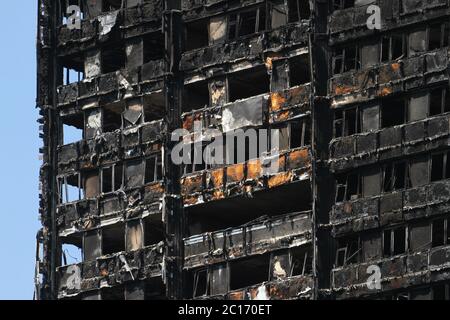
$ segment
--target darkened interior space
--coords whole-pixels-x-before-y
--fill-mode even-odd
[[[305,84],[310,82],[310,74],[311,72],[309,66],[309,54],[297,56],[296,57],[289,59],[289,64],[290,86],[292,87]]]
[[[252,198],[236,198],[217,201],[186,209],[186,216],[188,220],[189,230],[189,236],[209,232],[217,231],[227,228],[231,228],[246,224],[256,219],[266,216],[272,217],[289,213],[306,211],[311,210],[311,192],[308,184],[304,182],[298,182],[287,186],[279,187],[271,191],[263,191],[255,193]]]
[[[102,249],[103,255],[107,255],[125,251],[125,230],[123,224],[119,224],[111,227],[107,227],[103,228],[102,233]]]
[[[209,105],[209,90],[207,81],[200,81],[192,83],[185,85],[183,99],[184,97],[183,106],[183,112],[188,112],[194,110],[205,108]]]
[[[229,102],[234,102],[234,101],[251,97],[270,92],[270,78],[264,66],[257,67],[233,73],[228,76]]]
[[[164,57],[164,38],[162,33],[158,32],[153,32],[143,37],[144,50],[143,55],[144,53],[144,63],[147,63],[151,61],[163,59]]]
[[[266,255],[259,256],[241,260],[234,262],[230,263],[230,290],[235,290],[243,288],[254,285],[260,284],[269,280],[270,255],[266,254]]]
[[[208,21],[209,20],[205,19],[200,20],[189,23],[186,24],[185,32],[186,36],[185,47],[186,51],[188,51],[208,46],[209,42],[208,29]]]
[[[126,63],[126,57],[125,46],[122,44],[113,44],[102,47],[101,51],[101,55],[102,73],[106,74],[107,73],[114,72],[124,68]]]

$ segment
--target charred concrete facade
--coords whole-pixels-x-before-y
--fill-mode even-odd
[[[40,212],[43,227],[37,238],[36,296],[40,299],[237,299],[450,299],[450,181],[449,117],[450,105],[449,78],[450,2],[446,0],[332,0],[240,0],[116,0],[39,0],[38,23],[38,104],[43,137]],[[184,144],[208,143],[214,139],[206,128],[224,135],[235,129],[276,129],[281,132],[276,150],[270,144],[262,155],[219,164],[175,165],[170,155],[175,145],[170,133],[184,128]],[[368,7],[375,4],[381,9],[381,30],[367,28]],[[79,28],[68,28],[67,6],[79,6],[82,18]],[[75,246],[82,251],[81,261],[71,261],[66,246]],[[266,173],[267,159],[278,162],[278,172]],[[368,285],[374,266],[379,278],[375,289]],[[203,133],[195,132],[195,123],[202,123]],[[69,140],[77,131],[79,139]]]

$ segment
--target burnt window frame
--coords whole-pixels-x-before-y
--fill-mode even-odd
[[[358,170],[351,172],[337,177],[336,181],[335,192],[335,203],[339,203],[353,201],[359,199],[363,196],[363,192],[362,187],[363,187],[362,176],[361,172]],[[351,178],[356,176],[356,194],[350,194],[349,182]]]
[[[334,268],[340,268],[345,267],[351,265],[362,263],[362,243],[360,235],[355,235],[350,237],[339,239],[336,248],[335,257]],[[351,250],[353,244],[356,244],[356,248],[353,250]],[[340,257],[344,258],[341,264]]]
[[[164,178],[163,165],[162,151],[145,158],[145,162],[144,175],[144,185],[155,183],[156,183],[163,180]],[[148,171],[146,170],[149,170],[148,165],[149,161],[153,161],[153,170],[152,168],[153,175],[153,179],[146,179],[149,178]]]
[[[427,51],[432,51],[441,49],[449,46],[450,38],[450,23],[447,21],[443,22],[439,22],[430,24],[427,28]],[[431,48],[431,33],[434,32],[433,27],[440,27],[440,42],[438,46],[434,48]]]
[[[360,47],[357,43],[335,48],[333,52],[332,67],[332,74],[335,75],[342,74],[347,72],[359,70],[361,67],[361,63],[360,59],[361,53]],[[347,69],[347,55],[350,50],[353,50],[355,54],[354,61],[354,65]],[[338,72],[336,64],[340,59],[340,69]]]
[[[309,20],[311,16],[311,9],[308,0],[287,0],[286,4],[288,12],[287,15],[287,20],[288,24],[291,23],[295,23],[306,20]],[[301,9],[302,5],[299,5],[302,3],[304,6],[305,4],[308,8],[309,14],[308,18],[302,18]],[[295,3],[296,13],[295,11],[296,18],[295,18],[291,20],[292,17],[291,10],[294,11],[292,7],[291,3]]]
[[[383,129],[395,127],[404,125],[408,123],[408,112],[409,106],[410,96],[406,96],[408,97],[392,97],[385,99],[384,98],[381,102],[380,109],[380,129]],[[387,108],[389,102],[400,102],[404,105],[402,106],[403,110],[403,119],[401,123],[399,124],[393,124],[385,125],[385,108]],[[398,105],[396,108],[400,108]]]
[[[75,172],[73,173],[62,175],[57,177],[58,191],[58,204],[61,205],[65,205],[73,203],[80,201],[84,199],[84,192],[81,173],[79,172]],[[77,178],[78,186],[70,186],[77,188],[78,190],[78,199],[73,200],[69,200],[69,190],[68,185],[69,187],[68,178],[70,177],[74,177],[76,176]]]
[[[312,141],[312,135],[310,119],[308,118],[303,118],[296,121],[291,121],[288,123],[289,141],[289,146],[290,150],[302,148],[311,145]],[[294,143],[295,139],[293,139],[296,125],[300,130],[300,138],[299,136],[300,145],[295,147]],[[258,137],[259,139],[259,134]]]
[[[362,133],[362,107],[358,106],[348,108],[335,110],[334,114],[333,127],[333,138],[341,138],[350,136]],[[354,126],[355,129],[353,133],[350,133],[349,127],[347,119],[352,119],[347,116],[350,112],[355,112],[354,121],[355,121]],[[341,128],[341,133],[342,134],[338,135],[337,125],[340,124]],[[339,113],[343,116],[338,117]]]
[[[450,229],[449,231],[450,225],[450,218],[448,217],[443,217],[438,219],[434,219],[431,223],[431,248],[436,248],[443,247],[449,245],[450,245]],[[442,242],[444,243],[440,244],[435,244],[435,225],[438,221],[442,222],[444,227],[442,232],[443,232],[442,236],[443,236]]]
[[[389,257],[393,257],[406,254],[409,252],[409,228],[406,224],[405,226],[398,226],[382,230],[382,247],[383,257],[387,258]],[[395,253],[395,242],[396,232],[400,230],[400,232],[402,228],[403,230],[404,236],[404,240],[403,242],[404,248],[403,252],[397,253]],[[389,248],[387,248],[386,239],[386,234],[388,233],[390,234],[389,239]],[[388,253],[386,249],[390,249]]]
[[[250,37],[255,34],[269,30],[268,23],[268,5],[260,4],[241,11],[235,11],[228,14],[226,18],[227,24],[226,41],[235,41],[246,37]],[[254,32],[242,35],[240,31],[242,26],[241,23],[242,17],[240,16],[246,14],[255,11],[255,27]],[[234,28],[234,36],[231,36],[232,32],[232,28]],[[232,19],[233,16],[236,19]],[[263,10],[263,13],[260,11]]]
[[[124,176],[124,168],[122,163],[114,163],[114,164],[100,168],[100,184],[101,194],[106,195],[104,194],[109,194],[114,193],[123,188]],[[109,191],[105,192],[104,187],[104,180],[105,178],[104,171],[110,169],[111,171],[111,191]],[[118,171],[120,167],[120,176],[121,177],[117,178]],[[120,181],[119,185],[116,185],[117,179],[121,179],[118,181]]]
[[[380,40],[380,63],[386,63],[392,61],[399,60],[404,58],[407,57],[407,49],[406,51],[407,46],[406,35],[402,33],[398,34],[390,34],[382,36]],[[395,50],[394,42],[396,37],[402,38],[401,39],[401,55],[399,56],[394,56]],[[387,58],[384,57],[385,40],[389,41],[388,47]]]
[[[429,90],[429,117],[432,117],[444,114],[450,112],[450,88],[447,86],[443,87],[439,87],[435,88]],[[440,108],[439,112],[435,113],[432,109],[432,105],[433,101],[432,102],[433,93],[439,91],[441,91],[441,95]]]
[[[409,173],[409,169],[410,159],[404,159],[406,160],[401,160],[389,162],[382,165],[382,194],[390,193],[405,190],[409,188],[410,182]],[[396,173],[399,165],[404,165],[404,171],[403,175],[404,179],[402,187],[397,187],[396,184],[397,180],[396,177]],[[389,182],[386,181],[387,172],[386,172],[389,167],[391,168],[389,175],[390,175]],[[387,189],[386,183],[390,183]]]
[[[430,174],[429,183],[431,183],[445,180],[450,179],[450,150],[447,150],[443,151],[430,153],[429,158],[429,170]],[[442,156],[443,158],[441,177],[443,177],[440,179],[434,179],[433,176],[433,161],[435,156]]]

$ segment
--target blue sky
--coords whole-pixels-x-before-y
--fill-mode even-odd
[[[36,78],[35,51],[37,0],[27,0],[25,1],[3,1],[0,13],[0,31],[2,44],[0,52],[0,89],[1,97],[0,104],[2,118],[0,124],[1,149],[0,154],[1,181],[0,186],[0,215],[1,219],[0,246],[0,299],[33,299],[33,286],[35,251],[35,236],[40,224],[38,220],[38,173],[40,164],[38,150],[41,144],[38,134],[38,125],[36,121],[38,113],[35,107]]]

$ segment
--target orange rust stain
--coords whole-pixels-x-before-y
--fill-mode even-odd
[[[286,166],[287,156],[285,155],[280,155],[278,159],[278,171],[280,172],[285,171]]]
[[[194,205],[198,203],[198,197],[196,196],[187,196],[189,197],[184,197],[183,200],[183,204],[186,205],[191,206],[189,205]]]
[[[211,173],[211,180],[214,188],[219,188],[223,186],[224,180],[224,173],[223,169],[216,169],[218,170],[213,170]]]
[[[290,183],[292,180],[293,176],[292,172],[286,172],[270,177],[268,182],[269,188],[273,188],[277,187]]]
[[[238,164],[227,167],[227,181],[230,182],[239,182],[243,180],[244,178],[244,171],[245,165],[243,164]]]
[[[392,70],[396,71],[397,72],[400,68],[400,66],[401,68],[400,63],[393,63],[391,66]]]
[[[181,182],[182,191],[182,195],[186,195],[190,194],[194,192],[198,192],[202,190],[203,175],[198,175],[197,176],[187,177],[182,179]]]
[[[145,191],[148,193],[160,194],[164,193],[164,187],[162,183],[157,183],[155,184],[149,185],[145,187]]]
[[[213,200],[220,200],[225,198],[225,195],[223,191],[221,190],[214,190],[212,196]]]
[[[300,149],[302,150],[297,150],[290,153],[289,156],[289,168],[293,169],[295,168],[299,168],[306,167],[311,165],[311,160],[310,155],[308,149]]]
[[[247,179],[250,179],[254,180],[258,179],[261,175],[261,163],[259,159],[255,160],[252,160],[248,162],[247,167]]]
[[[276,117],[276,120],[279,121],[285,121],[289,119],[291,115],[291,112],[288,110],[280,112]]]
[[[286,99],[281,93],[277,92],[276,93],[272,93],[270,99],[270,112],[273,112],[281,110],[283,106],[286,102]]]
[[[193,123],[194,121],[192,116],[191,115],[184,117],[183,125],[183,129],[190,131],[194,130],[193,129]]]
[[[276,285],[271,285],[270,288],[269,293],[270,297],[274,298],[283,299],[285,298]]]
[[[392,88],[386,87],[382,89],[380,93],[381,96],[386,96],[392,94]]]
[[[238,292],[233,292],[229,293],[229,299],[232,300],[244,300],[244,291],[236,291]]]
[[[335,94],[337,95],[341,95],[351,93],[353,91],[353,87],[336,86],[335,90]]]

